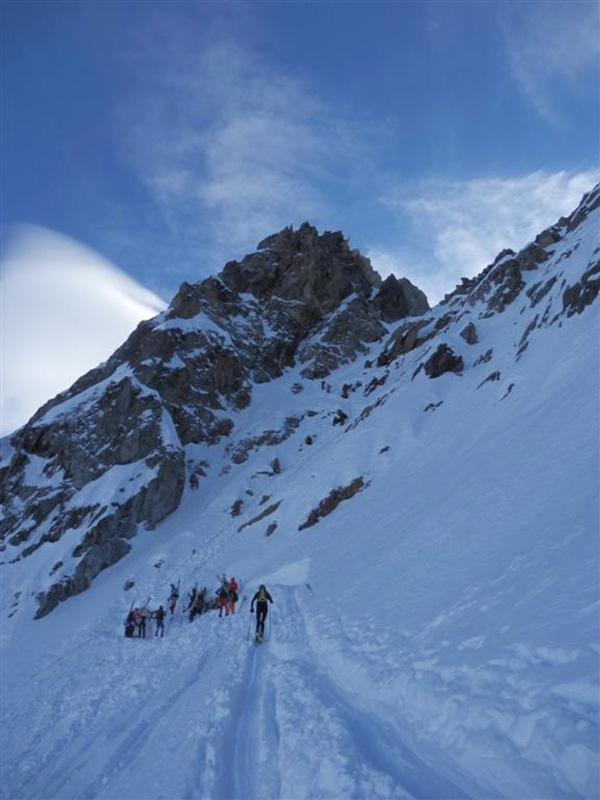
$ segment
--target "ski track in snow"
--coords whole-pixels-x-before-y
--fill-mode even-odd
[[[274,606],[270,607],[264,645],[253,645],[254,616],[250,617],[247,604],[233,617],[221,619],[212,611],[191,623],[177,615],[168,625],[164,639],[104,640],[100,664],[97,647],[81,654],[84,679],[78,682],[56,670],[47,670],[55,684],[53,702],[35,710],[35,734],[25,758],[7,759],[15,765],[1,795],[8,800],[66,800],[72,798],[146,798],[135,786],[140,774],[145,774],[144,784],[156,787],[153,797],[198,800],[202,798],[358,798],[469,797],[458,784],[413,752],[394,725],[370,711],[324,669],[312,646],[303,607],[296,597],[297,588],[273,586]],[[171,772],[156,771],[148,753],[171,750]],[[32,718],[23,689],[23,718],[12,721],[17,739]],[[115,672],[108,693],[93,681],[94,669]],[[123,714],[113,713],[117,705]]]
[[[346,691],[317,663],[313,650],[305,646],[309,641],[301,606],[295,599],[293,591],[284,594],[284,610],[285,626],[272,645],[273,663],[271,670],[278,673],[278,682],[288,689],[285,696],[294,698],[294,702],[283,706],[281,713],[289,716],[289,729],[293,731],[295,718],[306,719],[311,735],[306,743],[304,730],[299,741],[289,745],[291,760],[300,751],[317,776],[317,786],[309,786],[300,796],[318,797],[340,796],[356,798],[367,797],[396,797],[403,798],[433,796],[458,798],[468,796],[454,784],[423,763],[404,743],[400,735],[391,725],[376,718],[376,714],[363,711],[357,698]],[[303,715],[301,708],[292,707],[303,698],[305,707],[319,711]],[[283,796],[295,796],[294,787],[289,787]],[[312,737],[316,743],[307,757],[308,745]],[[333,752],[328,752],[333,743]]]
[[[14,734],[3,755],[9,768],[0,795],[7,800],[69,800],[77,798],[124,800],[302,798],[401,798],[576,797],[572,789],[550,779],[534,748],[528,776],[509,775],[497,751],[506,751],[514,758],[529,758],[528,747],[537,728],[571,741],[568,718],[577,729],[594,725],[595,692],[581,684],[552,684],[546,688],[528,682],[526,668],[532,665],[560,667],[578,659],[577,651],[515,645],[507,659],[452,667],[443,663],[443,645],[428,646],[426,630],[416,636],[398,631],[390,634],[370,616],[355,617],[340,609],[322,607],[304,586],[270,585],[274,600],[267,617],[265,644],[253,645],[254,616],[248,615],[249,603],[241,603],[236,614],[222,620],[212,611],[189,623],[180,611],[167,622],[165,639],[129,640],[121,636],[118,606],[112,611],[114,628],[86,638],[80,646],[80,674],[61,674],[61,658],[32,675],[31,683],[52,682],[51,701],[36,707],[24,683],[10,705],[21,710],[18,716],[1,720]],[[566,746],[561,767],[590,773],[589,755],[575,744]],[[485,636],[467,638],[456,650],[469,654],[485,648]],[[459,605],[467,614],[477,593],[473,586]],[[450,619],[461,611],[449,607]]]

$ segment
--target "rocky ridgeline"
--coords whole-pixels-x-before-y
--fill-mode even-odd
[[[278,379],[286,368],[296,367],[303,379],[323,381],[340,366],[355,361],[381,341],[378,357],[359,366],[373,371],[373,380],[344,387],[343,391],[362,391],[366,405],[357,419],[349,422],[341,410],[333,421],[349,432],[368,417],[384,396],[369,404],[368,398],[385,384],[391,362],[402,371],[403,359],[411,353],[409,378],[435,379],[488,365],[480,385],[500,377],[491,349],[479,354],[485,326],[508,310],[518,308],[516,319],[523,319],[514,347],[517,360],[523,355],[535,331],[582,312],[597,298],[600,286],[599,244],[581,269],[581,258],[572,259],[590,214],[600,208],[600,189],[598,185],[571,216],[560,220],[519,253],[504,251],[478,277],[464,280],[436,309],[430,311],[424,294],[405,279],[381,279],[368,261],[338,233],[319,234],[308,222],[295,231],[290,227],[262,241],[255,253],[227,264],[219,275],[195,284],[183,283],[167,311],[141,325],[106,363],[85,375],[67,391],[45,405],[11,440],[0,471],[3,518],[0,528],[4,565],[34,555],[45,542],[51,542],[57,558],[38,596],[38,617],[48,613],[62,600],[87,588],[97,574],[127,554],[139,524],[152,528],[178,507],[187,481],[196,486],[203,468],[187,459],[187,446],[224,444],[223,453],[233,464],[245,461],[253,450],[279,443],[299,429],[303,414],[289,416],[282,430],[248,433],[235,427],[238,412],[251,404],[254,385]],[[304,524],[313,524],[346,496],[346,487],[325,499]]]
[[[476,320],[485,320],[503,312],[519,299],[522,311],[536,309],[536,313],[523,332],[517,351],[517,358],[524,353],[533,330],[558,323],[562,318],[581,313],[596,300],[600,291],[600,239],[583,273],[577,275],[575,280],[565,271],[569,257],[578,249],[577,233],[591,214],[600,207],[600,183],[586,195],[575,211],[538,235],[535,240],[518,253],[505,249],[480,275],[471,279],[463,278],[460,285],[444,299],[434,313],[398,326],[378,357],[377,366],[386,366],[399,357],[419,348],[429,355],[418,367],[417,372],[423,369],[428,377],[435,378],[447,372],[462,372],[466,360],[444,340],[457,325],[460,337],[469,347],[479,342]],[[574,244],[557,259],[551,258],[558,245],[572,240]],[[489,362],[493,354],[487,353],[481,361]],[[433,350],[432,342],[438,343]]]
[[[186,481],[186,444],[216,444],[234,430],[236,412],[251,403],[253,385],[276,379],[285,368],[299,363],[303,378],[321,379],[366,351],[368,345],[388,334],[386,325],[429,310],[425,295],[408,281],[391,277],[383,282],[367,260],[338,233],[320,234],[306,222],[298,231],[289,228],[260,242],[257,252],[227,264],[220,275],[192,285],[184,283],[166,312],[141,324],[106,363],[86,374],[66,391],[42,407],[12,439],[1,468],[3,516],[0,533],[5,564],[33,555],[44,543],[53,542],[58,556],[48,579],[49,587],[40,592],[37,617],[45,615],[64,599],[87,588],[96,575],[125,555],[140,523],[152,527],[178,507]]]

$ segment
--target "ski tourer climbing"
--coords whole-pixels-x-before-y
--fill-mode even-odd
[[[182,613],[190,612],[194,604],[197,594],[197,587],[195,584],[188,596],[188,602],[186,606],[182,608]]]
[[[188,608],[189,614],[189,621],[193,622],[195,616],[204,613],[206,604],[206,598],[207,588],[203,587],[200,591],[196,591],[193,597],[193,600]]]
[[[217,595],[219,603],[219,617],[221,617],[224,609],[225,612],[225,616],[229,616],[229,607],[230,599],[229,590],[226,584],[222,584],[217,591]]]
[[[264,635],[264,625],[268,612],[268,603],[273,603],[273,599],[267,590],[265,585],[262,583],[252,599],[251,604],[250,613],[254,613],[254,605],[256,601],[256,611],[257,615],[256,622],[256,629],[255,642],[262,643]]]
[[[235,577],[231,577],[228,588],[229,588],[229,604],[228,609],[230,613],[235,614],[235,605],[238,600],[238,591],[239,585],[236,580]]]
[[[179,595],[179,587],[172,583],[171,586],[169,599],[168,604],[171,615],[174,615],[175,609]]]
[[[134,636],[136,625],[136,615],[133,608],[129,610],[125,623],[125,637],[130,638]]]

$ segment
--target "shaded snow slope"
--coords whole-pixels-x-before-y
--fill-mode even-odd
[[[276,381],[254,386],[252,403],[237,414],[233,435],[216,446],[191,445],[185,450],[199,485],[187,484],[180,507],[152,531],[140,530],[127,557],[100,573],[89,590],[60,604],[50,615],[34,622],[35,595],[57,552],[47,541],[30,557],[3,567],[1,797],[6,800],[204,798],[597,798],[599,794],[599,479],[598,302],[568,315],[563,294],[589,272],[598,252],[598,210],[569,240],[556,242],[538,270],[523,273],[524,287],[500,313],[487,314],[486,302],[457,295],[428,315],[430,330],[442,321],[443,341],[464,359],[464,370],[431,380],[420,367],[435,349],[440,338],[376,366],[385,343],[374,343],[364,362],[344,365],[324,382],[305,380],[292,368]],[[214,590],[222,571],[241,579],[241,602],[235,615],[222,620],[212,611],[189,623],[178,609],[163,639],[125,640],[122,622],[132,602],[166,603],[170,581],[181,581],[182,600],[194,584]],[[252,645],[249,600],[261,581],[274,597],[263,647]],[[266,430],[281,431],[292,415],[296,425],[273,445],[258,442]],[[359,490],[332,509],[332,492],[352,486]],[[461,333],[470,320],[477,324],[477,342],[468,345]],[[302,527],[318,508],[329,511],[312,526]],[[231,453],[244,446],[249,458],[236,464]],[[340,408],[348,418],[338,425]]]

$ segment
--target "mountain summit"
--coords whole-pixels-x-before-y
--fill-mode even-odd
[[[426,296],[406,279],[389,278],[383,282],[366,258],[351,248],[340,232],[320,234],[307,222],[296,231],[290,227],[260,242],[257,252],[227,264],[219,275],[195,284],[183,284],[167,310],[139,327],[106,363],[86,374],[69,389],[48,403],[12,438],[2,466],[4,515],[0,535],[12,550],[10,561],[30,556],[46,543],[57,543],[67,531],[79,540],[50,567],[51,586],[40,593],[38,616],[43,616],[61,600],[86,588],[99,572],[125,555],[140,523],[153,527],[179,505],[186,481],[186,446],[215,445],[235,429],[235,414],[251,403],[254,385],[279,378],[285,369],[300,364],[300,377],[322,380],[333,371],[367,353],[368,346],[388,335],[387,324],[428,311]],[[40,470],[34,488],[26,481],[33,461]]]

